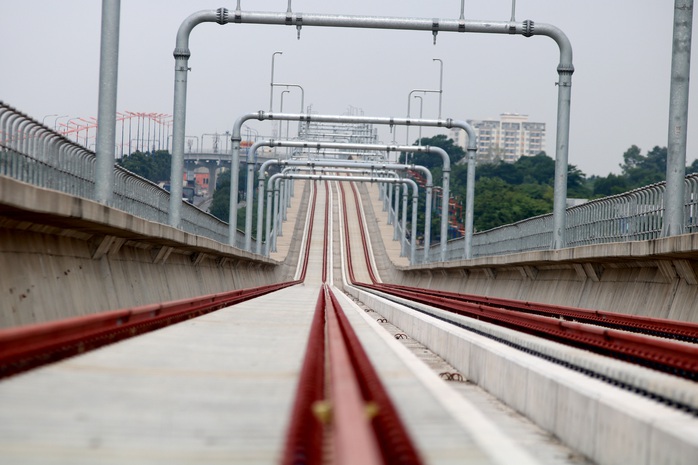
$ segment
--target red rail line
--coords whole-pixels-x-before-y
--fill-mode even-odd
[[[21,372],[75,355],[137,335],[142,334],[183,321],[299,283],[295,281],[202,296],[192,299],[186,299],[105,312],[55,321],[0,330],[0,378]]]
[[[423,289],[419,292],[437,297],[446,297],[455,299],[459,301],[492,306],[571,321],[591,323],[601,326],[684,341],[698,344],[698,324],[693,323],[604,311],[524,301],[451,292]],[[388,285],[394,289],[416,290],[408,286],[395,285]]]
[[[282,465],[323,463],[323,437],[330,432],[333,445],[333,463],[344,464],[421,464],[420,459],[386,391],[334,294],[326,283],[328,260],[328,244],[329,202],[326,202],[323,260],[323,283],[317,301],[282,460]],[[313,416],[310,412],[319,405],[331,405],[331,415]],[[323,402],[323,392],[329,397]],[[329,367],[329,372],[325,374],[324,367]],[[326,378],[330,383],[324,386]]]
[[[378,283],[372,270],[366,244],[367,238],[362,224],[361,232],[365,260],[373,283],[357,283],[352,271],[348,274],[354,285],[386,293],[506,327],[644,366],[692,380],[698,380],[698,347],[668,339],[662,339],[652,336],[668,334],[673,338],[690,340],[697,335],[698,325],[608,312],[603,312],[495,298],[488,298],[441,291]],[[604,323],[612,328],[599,327],[599,323]],[[355,201],[358,202],[358,196],[354,190]],[[628,327],[637,333],[627,332]],[[353,263],[348,268],[353,270]]]
[[[586,323],[577,323],[485,305],[459,301],[455,299],[426,294],[421,290],[398,290],[390,286],[361,284],[361,286],[432,306],[458,314],[489,322],[570,345],[631,362],[689,379],[698,380],[698,346],[693,346],[685,343],[591,325]]]

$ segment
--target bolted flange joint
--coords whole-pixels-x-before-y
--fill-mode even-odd
[[[535,25],[534,26],[534,21],[530,20],[524,20],[523,23],[523,36],[527,37],[531,37],[534,33]]]
[[[217,9],[217,20],[216,22],[220,25],[222,25],[227,24],[228,20],[228,10],[225,8],[221,8]]]
[[[175,59],[188,59],[191,55],[191,51],[187,48],[175,48],[173,55]]]

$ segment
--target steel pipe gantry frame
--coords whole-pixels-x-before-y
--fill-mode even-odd
[[[410,146],[396,146],[376,144],[357,144],[267,140],[269,141],[258,141],[249,148],[247,162],[247,184],[246,188],[247,198],[252,198],[253,192],[253,174],[256,150],[262,146],[277,147],[312,148],[320,149],[325,148],[358,149],[385,151],[402,151],[428,153],[435,153],[442,156],[444,179],[443,188],[446,194],[449,190],[450,160],[446,152],[438,147]],[[426,193],[426,201],[428,210],[426,214],[426,224],[431,224],[431,200],[433,184],[431,172],[423,166],[410,164],[395,164],[376,162],[355,162],[332,160],[267,160],[259,168],[259,183],[262,183],[262,174],[270,164],[293,166],[329,166],[406,170],[413,169],[423,172],[427,178]],[[441,240],[441,260],[443,261],[447,245],[444,233],[447,229],[448,219],[444,217],[444,212],[448,212],[448,203],[444,211],[442,199]],[[245,227],[245,249],[251,252],[252,211],[247,209]],[[428,258],[431,232],[428,227],[425,231],[425,262]],[[230,214],[232,215],[234,199],[231,194]],[[258,202],[258,232],[259,230],[260,207]],[[237,217],[237,211],[235,207],[235,214]]]
[[[283,179],[299,179],[322,180],[336,181],[386,183],[400,183],[409,185],[413,188],[412,201],[412,218],[411,231],[412,239],[410,245],[410,263],[414,263],[416,251],[416,229],[417,217],[418,187],[415,181],[407,178],[385,178],[365,176],[308,175],[294,174],[287,174],[278,173],[271,176],[267,182],[267,204],[270,203],[269,193],[273,188],[274,183]],[[271,229],[271,209],[267,208],[266,225],[267,246],[265,247],[267,257],[269,254],[272,234]],[[403,235],[406,233],[403,227]]]
[[[464,258],[470,258],[472,247],[472,233],[475,173],[475,155],[477,148],[476,136],[473,129],[467,122],[451,119],[439,120],[416,119],[338,115],[322,115],[267,113],[260,111],[241,116],[235,122],[232,133],[233,147],[231,157],[231,190],[230,221],[229,227],[232,234],[237,228],[237,202],[232,202],[232,194],[238,190],[239,151],[241,126],[249,119],[270,120],[315,121],[341,123],[367,123],[389,125],[409,125],[452,128],[461,128],[468,134],[467,157],[468,162],[467,177],[466,206],[466,226],[464,246]],[[425,152],[424,147],[418,146],[400,146],[359,144],[327,143],[344,148],[364,148],[368,150],[378,150],[385,151],[387,147],[397,150],[408,152]],[[450,178],[450,159],[444,150],[437,147],[429,147],[430,151],[440,154],[444,160],[443,178],[444,196],[442,203],[442,211],[448,212],[448,197],[446,196]],[[441,261],[445,260],[446,247],[447,221],[441,224]],[[295,146],[303,148],[315,148],[324,143],[313,142],[291,141],[288,143],[301,144]]]
[[[560,58],[557,70],[559,79],[557,83],[558,88],[556,162],[554,187],[553,232],[552,249],[565,247],[565,225],[571,92],[571,79],[574,69],[572,58],[572,48],[568,38],[559,28],[548,24],[537,24],[530,20],[518,21],[497,21],[467,20],[462,16],[458,19],[384,17],[295,13],[289,10],[285,12],[253,12],[241,11],[239,1],[236,10],[230,11],[226,8],[199,11],[186,18],[178,29],[174,53],[175,61],[172,169],[169,224],[178,228],[181,220],[181,204],[183,160],[186,116],[186,98],[188,63],[191,53],[189,49],[189,37],[194,27],[205,22],[214,22],[221,25],[236,23],[295,26],[299,32],[305,26],[427,31],[435,37],[440,32],[477,33],[551,37],[558,45]],[[466,200],[466,227],[465,258],[470,258],[469,234],[472,235],[472,229],[467,228],[468,216],[472,214],[472,205],[468,205],[473,196]],[[239,151],[239,142],[233,141],[233,152]],[[470,156],[474,157],[474,152],[468,155],[469,168],[471,163]],[[474,138],[469,136],[469,147]],[[232,184],[238,184],[235,177]],[[414,123],[409,119],[407,125]],[[236,217],[230,219],[236,223]]]

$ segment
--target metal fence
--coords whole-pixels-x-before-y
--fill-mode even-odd
[[[40,187],[57,190],[75,196],[95,200],[95,153],[71,141],[35,120],[0,101],[0,174]],[[169,192],[155,184],[115,164],[114,171],[114,195],[110,206],[151,221],[168,224]],[[181,228],[187,232],[210,238],[223,243],[228,243],[228,224],[192,205],[183,201]],[[237,248],[245,245],[243,235],[239,230],[235,242]]]
[[[0,174],[41,187],[56,190],[87,199],[95,200],[95,154],[0,101]],[[647,240],[660,237],[662,231],[666,183],[662,182],[568,208],[566,212],[566,239],[568,247],[602,243]],[[477,257],[549,249],[552,242],[552,214],[547,214],[474,234],[472,256]],[[111,206],[147,220],[167,224],[169,204],[169,193],[157,185],[117,165],[114,169],[114,194]],[[228,224],[184,201],[181,226],[185,231],[228,244]],[[698,231],[698,173],[685,177],[684,228],[686,233]],[[446,260],[457,260],[463,258],[463,238],[448,242]],[[235,240],[236,247],[244,248],[244,234],[238,230]],[[439,260],[439,244],[434,244],[430,256],[432,260]],[[416,260],[421,261],[424,255],[418,252]]]
[[[571,247],[594,244],[648,240],[661,237],[663,223],[665,182],[661,182],[616,195],[602,198],[566,209],[566,246]],[[472,256],[477,257],[550,249],[552,241],[552,214],[546,214],[474,234]],[[698,231],[698,174],[692,174],[685,177],[684,220],[684,232],[689,233]],[[446,260],[463,259],[463,238],[449,241]],[[435,258],[439,256],[433,253],[430,256]]]

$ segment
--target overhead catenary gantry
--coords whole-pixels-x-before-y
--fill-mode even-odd
[[[559,47],[560,59],[557,67],[558,81],[557,135],[554,192],[552,248],[557,249],[565,246],[565,224],[571,91],[571,78],[574,71],[571,45],[566,35],[557,27],[547,24],[541,24],[528,20],[521,22],[513,21],[498,21],[466,20],[462,13],[460,19],[410,18],[294,13],[290,8],[285,12],[252,12],[242,11],[238,0],[236,10],[230,11],[226,8],[198,11],[185,19],[178,30],[174,52],[175,62],[174,115],[171,188],[169,224],[178,228],[181,220],[181,204],[183,160],[185,132],[188,61],[191,54],[189,47],[189,37],[194,27],[205,22],[214,22],[222,25],[233,23],[280,25],[296,27],[299,35],[302,28],[309,26],[376,29],[428,31],[435,37],[440,32],[477,33],[551,37]],[[467,226],[473,215],[472,195],[466,197],[466,223],[465,258],[470,258],[470,242],[473,230]],[[474,180],[474,149],[468,153],[468,190],[471,185],[471,161],[473,165],[472,175]],[[236,142],[233,138],[233,161],[239,158],[239,128]],[[235,194],[237,186],[237,179],[234,175],[230,191]],[[474,134],[469,132],[468,147],[474,143]],[[406,119],[405,125],[415,124],[414,120]],[[439,126],[446,127],[443,120],[439,119]],[[236,222],[236,216],[231,216],[231,222]]]
[[[270,140],[256,142],[248,151],[247,166],[247,199],[251,198],[253,187],[254,154],[259,147],[263,146],[323,149],[323,148],[356,149],[371,151],[427,153],[432,153],[441,157],[443,165],[443,182],[442,187],[444,194],[442,201],[442,215],[440,227],[440,244],[441,262],[445,259],[447,243],[448,211],[448,198],[450,174],[450,159],[447,153],[439,147],[425,146],[400,146],[376,144],[355,144],[323,142],[283,141]],[[392,164],[377,162],[364,162],[329,160],[280,160],[275,164],[326,166],[348,166],[387,169],[416,169],[425,173],[428,183],[426,203],[428,207],[426,222],[431,225],[431,205],[432,185],[431,174],[428,169],[420,166],[400,164]],[[252,213],[249,208],[246,212],[245,237],[246,250],[250,250]],[[430,231],[426,227],[425,234],[425,262],[428,257],[430,241]],[[230,214],[232,219],[233,212],[237,215],[236,203],[231,195]],[[266,163],[260,169],[260,178],[269,163],[275,163],[271,161]]]
[[[259,167],[258,184],[258,199],[263,199],[264,193],[264,174],[269,166],[274,165],[317,170],[326,168],[335,170],[339,168],[354,169],[361,168],[369,170],[374,174],[386,171],[397,171],[414,170],[423,172],[426,178],[425,187],[426,194],[425,205],[425,225],[431,225],[431,203],[433,184],[431,172],[425,167],[420,165],[408,165],[389,163],[363,162],[355,161],[318,160],[267,160]],[[429,254],[430,228],[425,228],[424,235],[424,261],[427,261]],[[258,235],[262,228],[263,205],[262,201],[258,200],[257,209],[257,227]],[[256,253],[261,254],[261,241],[257,240]],[[392,199],[392,189],[388,194]],[[389,225],[392,218],[389,214]],[[246,230],[252,226],[246,225]]]
[[[418,187],[416,182],[408,178],[386,178],[374,176],[351,176],[329,175],[311,175],[284,173],[278,173],[271,176],[267,182],[267,204],[271,203],[270,193],[274,190],[274,184],[283,179],[301,179],[318,180],[341,181],[360,182],[381,183],[399,183],[406,184],[412,187],[413,191],[412,198],[412,213],[410,262],[414,263],[416,251],[416,231],[417,215],[418,193]],[[276,210],[276,206],[271,208],[267,208],[266,223],[266,235],[267,239],[266,252],[268,256],[271,249],[272,238],[274,234],[271,230],[271,219],[272,215],[278,216],[278,212],[273,212],[270,210]],[[405,222],[403,220],[403,235],[405,234],[404,227]],[[279,205],[278,200],[274,204]]]
[[[288,166],[281,171],[281,174],[297,173],[329,175],[344,174],[351,174],[355,176],[366,176],[382,178],[387,177],[395,179],[401,178],[397,171],[376,169],[305,166]],[[407,189],[406,186],[403,192],[402,222],[401,227],[397,218],[399,210],[399,195],[395,195],[395,203],[392,212],[389,211],[389,218],[395,217],[395,221],[393,221],[393,240],[400,240],[401,244],[401,256],[407,256],[406,243],[407,195]],[[287,220],[287,211],[291,185],[294,180],[289,180],[292,182],[285,182],[285,189],[279,189],[279,211],[275,212],[275,217],[278,222],[278,235],[282,235],[282,222]],[[401,184],[394,182],[393,186],[397,191]],[[386,194],[383,198],[385,204],[388,198]],[[387,187],[388,183],[378,183]],[[260,195],[258,199],[263,199],[264,195]],[[257,245],[261,247],[261,241],[258,241]],[[275,242],[272,250],[276,251]],[[274,242],[277,235],[273,235]],[[263,179],[260,185],[263,186]],[[382,193],[382,189],[378,192]]]
[[[317,166],[310,164],[305,164],[299,161],[299,164],[286,165],[281,174],[306,171],[310,174],[317,174],[330,175],[340,173],[347,173],[377,178],[391,177],[396,180],[402,177],[393,169],[378,169],[374,167],[359,168],[354,165],[354,167],[332,166]],[[279,189],[279,211],[274,211],[275,224],[277,233],[272,236],[272,250],[276,251],[275,242],[276,234],[281,235],[281,221],[286,221],[286,211],[288,198],[290,194],[289,189]],[[264,184],[264,178],[260,176],[258,191],[258,213],[257,224],[258,238],[261,237],[265,193]],[[407,193],[405,189],[403,193],[403,208],[401,246],[401,256],[406,256],[406,234]],[[399,239],[397,215],[399,209],[398,204],[398,196],[396,196],[393,211],[395,216],[393,241]],[[256,254],[262,254],[262,241],[258,239],[256,245]],[[425,218],[431,218],[431,207],[428,203],[425,207]],[[394,188],[399,188],[400,183],[395,183]],[[383,199],[385,204],[388,198],[386,194]],[[424,188],[431,191],[430,184]],[[425,221],[425,227],[430,223]],[[272,207],[267,203],[266,208]],[[269,160],[266,164],[275,160]],[[429,249],[425,247],[425,252]],[[379,183],[385,185],[388,183]]]
[[[477,148],[476,136],[472,127],[464,121],[450,119],[440,120],[338,115],[323,115],[268,113],[261,111],[240,116],[235,122],[232,133],[231,178],[231,200],[229,217],[230,221],[229,226],[232,238],[237,228],[237,203],[232,200],[238,189],[238,177],[241,135],[240,131],[243,124],[250,119],[264,120],[288,120],[306,122],[314,121],[353,124],[358,123],[367,123],[393,126],[400,125],[406,126],[410,125],[431,127],[458,128],[465,130],[468,136],[467,153],[468,166],[467,171],[466,202],[466,217],[464,249],[464,258],[470,258],[472,247],[472,231],[473,217],[472,210],[474,195],[475,169],[475,155]],[[447,153],[438,147],[431,147],[427,150],[420,146],[400,146],[361,144],[337,144],[338,148],[363,148],[367,150],[386,150],[391,147],[407,152],[432,152],[441,155],[444,161],[443,180],[445,192],[442,202],[442,211],[448,212],[448,188],[450,176],[450,159]],[[441,236],[440,259],[444,262],[446,251],[447,221],[442,223],[440,232]],[[297,147],[317,147],[319,143],[315,142],[287,141],[291,144],[301,144]]]

